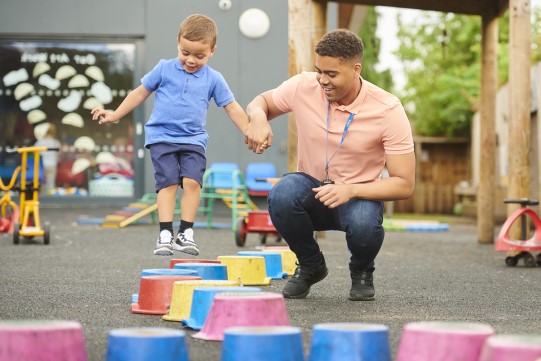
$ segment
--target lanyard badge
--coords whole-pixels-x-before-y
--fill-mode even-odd
[[[329,124],[330,102],[328,102],[326,121],[326,144],[325,153],[326,157],[325,164],[325,178],[320,182],[320,186],[331,184],[335,184],[335,182],[329,178],[328,173],[330,163],[342,145],[349,128],[355,114],[350,113],[344,128],[341,140],[339,144],[330,159],[328,157],[328,142]]]

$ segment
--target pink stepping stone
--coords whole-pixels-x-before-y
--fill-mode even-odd
[[[192,337],[205,340],[219,341],[223,341],[224,337],[224,332],[227,328],[237,326],[290,326],[283,296],[279,294],[267,292],[257,292],[251,293],[245,292],[243,293],[224,293],[216,295],[213,303],[202,328],[200,332],[196,333]]]
[[[492,336],[486,341],[479,361],[537,361],[541,360],[541,334],[535,334],[527,335],[498,335]]]
[[[14,321],[0,321],[0,361],[55,361],[59,360],[82,361],[87,361],[87,356],[82,326],[78,323],[73,321],[54,321],[26,320]]]
[[[494,334],[494,330],[488,325],[478,323],[460,322],[430,321],[432,322],[415,322],[407,324],[404,328],[401,340],[398,349],[396,361],[479,361],[479,356],[486,340]]]

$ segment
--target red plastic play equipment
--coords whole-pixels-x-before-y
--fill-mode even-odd
[[[265,244],[268,236],[275,236],[278,243],[281,239],[281,237],[273,225],[268,211],[266,210],[254,210],[247,213],[247,217],[238,219],[235,234],[235,239],[237,246],[242,247],[246,244],[246,238],[248,233],[259,233],[260,243]],[[280,178],[266,178],[264,179],[257,179],[257,181],[269,182],[274,185]]]
[[[541,266],[541,253],[534,257],[533,252],[541,252],[541,220],[535,211],[525,207],[539,204],[540,201],[523,198],[525,199],[510,199],[504,200],[504,203],[513,204],[520,204],[521,208],[512,213],[507,219],[503,225],[501,230],[495,241],[495,250],[501,252],[518,252],[518,254],[506,257],[505,262],[506,266],[516,266],[519,260],[523,259],[524,265],[528,267],[534,267],[536,264]],[[515,240],[510,238],[509,233],[511,227],[519,218],[521,222],[521,240]],[[527,225],[526,218],[528,215],[531,219],[534,226],[534,232],[531,238],[527,239]]]
[[[241,218],[238,220],[238,224],[235,236],[237,246],[241,247],[245,246],[247,233],[260,233],[259,238],[262,244],[265,244],[268,236],[276,236],[278,241],[281,239],[272,222],[268,211],[264,210],[255,210],[249,212],[247,218]]]

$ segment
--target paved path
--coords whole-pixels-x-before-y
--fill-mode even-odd
[[[499,333],[541,333],[541,268],[505,267],[504,254],[495,252],[492,246],[477,244],[475,225],[471,222],[451,223],[449,231],[432,233],[388,232],[377,262],[375,276],[376,300],[371,302],[353,302],[347,300],[350,283],[347,267],[347,252],[342,233],[330,232],[319,241],[331,273],[326,279],[314,287],[306,300],[285,300],[291,325],[302,328],[306,354],[310,344],[312,326],[319,323],[342,322],[365,322],[385,324],[390,328],[389,336],[393,354],[396,354],[403,326],[408,322],[428,320],[447,320],[489,323]],[[79,321],[84,327],[89,361],[101,361],[105,359],[108,332],[115,328],[150,326],[180,328],[180,323],[163,321],[161,316],[130,314],[131,295],[138,291],[141,270],[148,268],[168,268],[169,257],[152,256],[157,229],[155,225],[135,225],[120,229],[105,229],[95,225],[77,225],[78,216],[104,217],[115,209],[107,208],[50,208],[42,209],[42,219],[52,224],[51,244],[45,247],[40,240],[13,245],[11,235],[0,234],[0,319],[58,319]],[[240,250],[252,250],[259,245],[257,234],[248,234],[246,246],[241,249],[236,246],[232,231],[196,229],[196,236],[203,258],[214,259],[221,255],[234,255]],[[221,343],[194,339],[190,330],[186,330],[190,361],[213,361],[220,359]],[[263,290],[279,293],[286,280],[278,280]],[[188,258],[192,256],[176,255],[175,258]]]

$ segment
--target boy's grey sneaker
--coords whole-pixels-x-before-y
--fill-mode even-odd
[[[199,251],[196,243],[193,237],[193,228],[189,228],[178,234],[174,243],[173,244],[173,249],[179,251],[195,256],[199,256]]]
[[[173,237],[170,231],[166,230],[162,230],[159,235],[157,239],[155,248],[154,255],[165,256],[172,256],[173,254],[172,250],[174,241]]]
[[[321,256],[321,260],[319,265],[315,266],[304,266],[298,265],[291,279],[288,280],[282,291],[283,296],[286,298],[296,299],[305,298],[308,294],[312,285],[324,279],[328,274],[328,270],[322,253]]]
[[[375,289],[373,283],[373,274],[374,268],[367,269],[358,271],[351,271],[350,273],[352,281],[352,286],[350,292],[349,300],[356,301],[370,301],[375,299]]]

